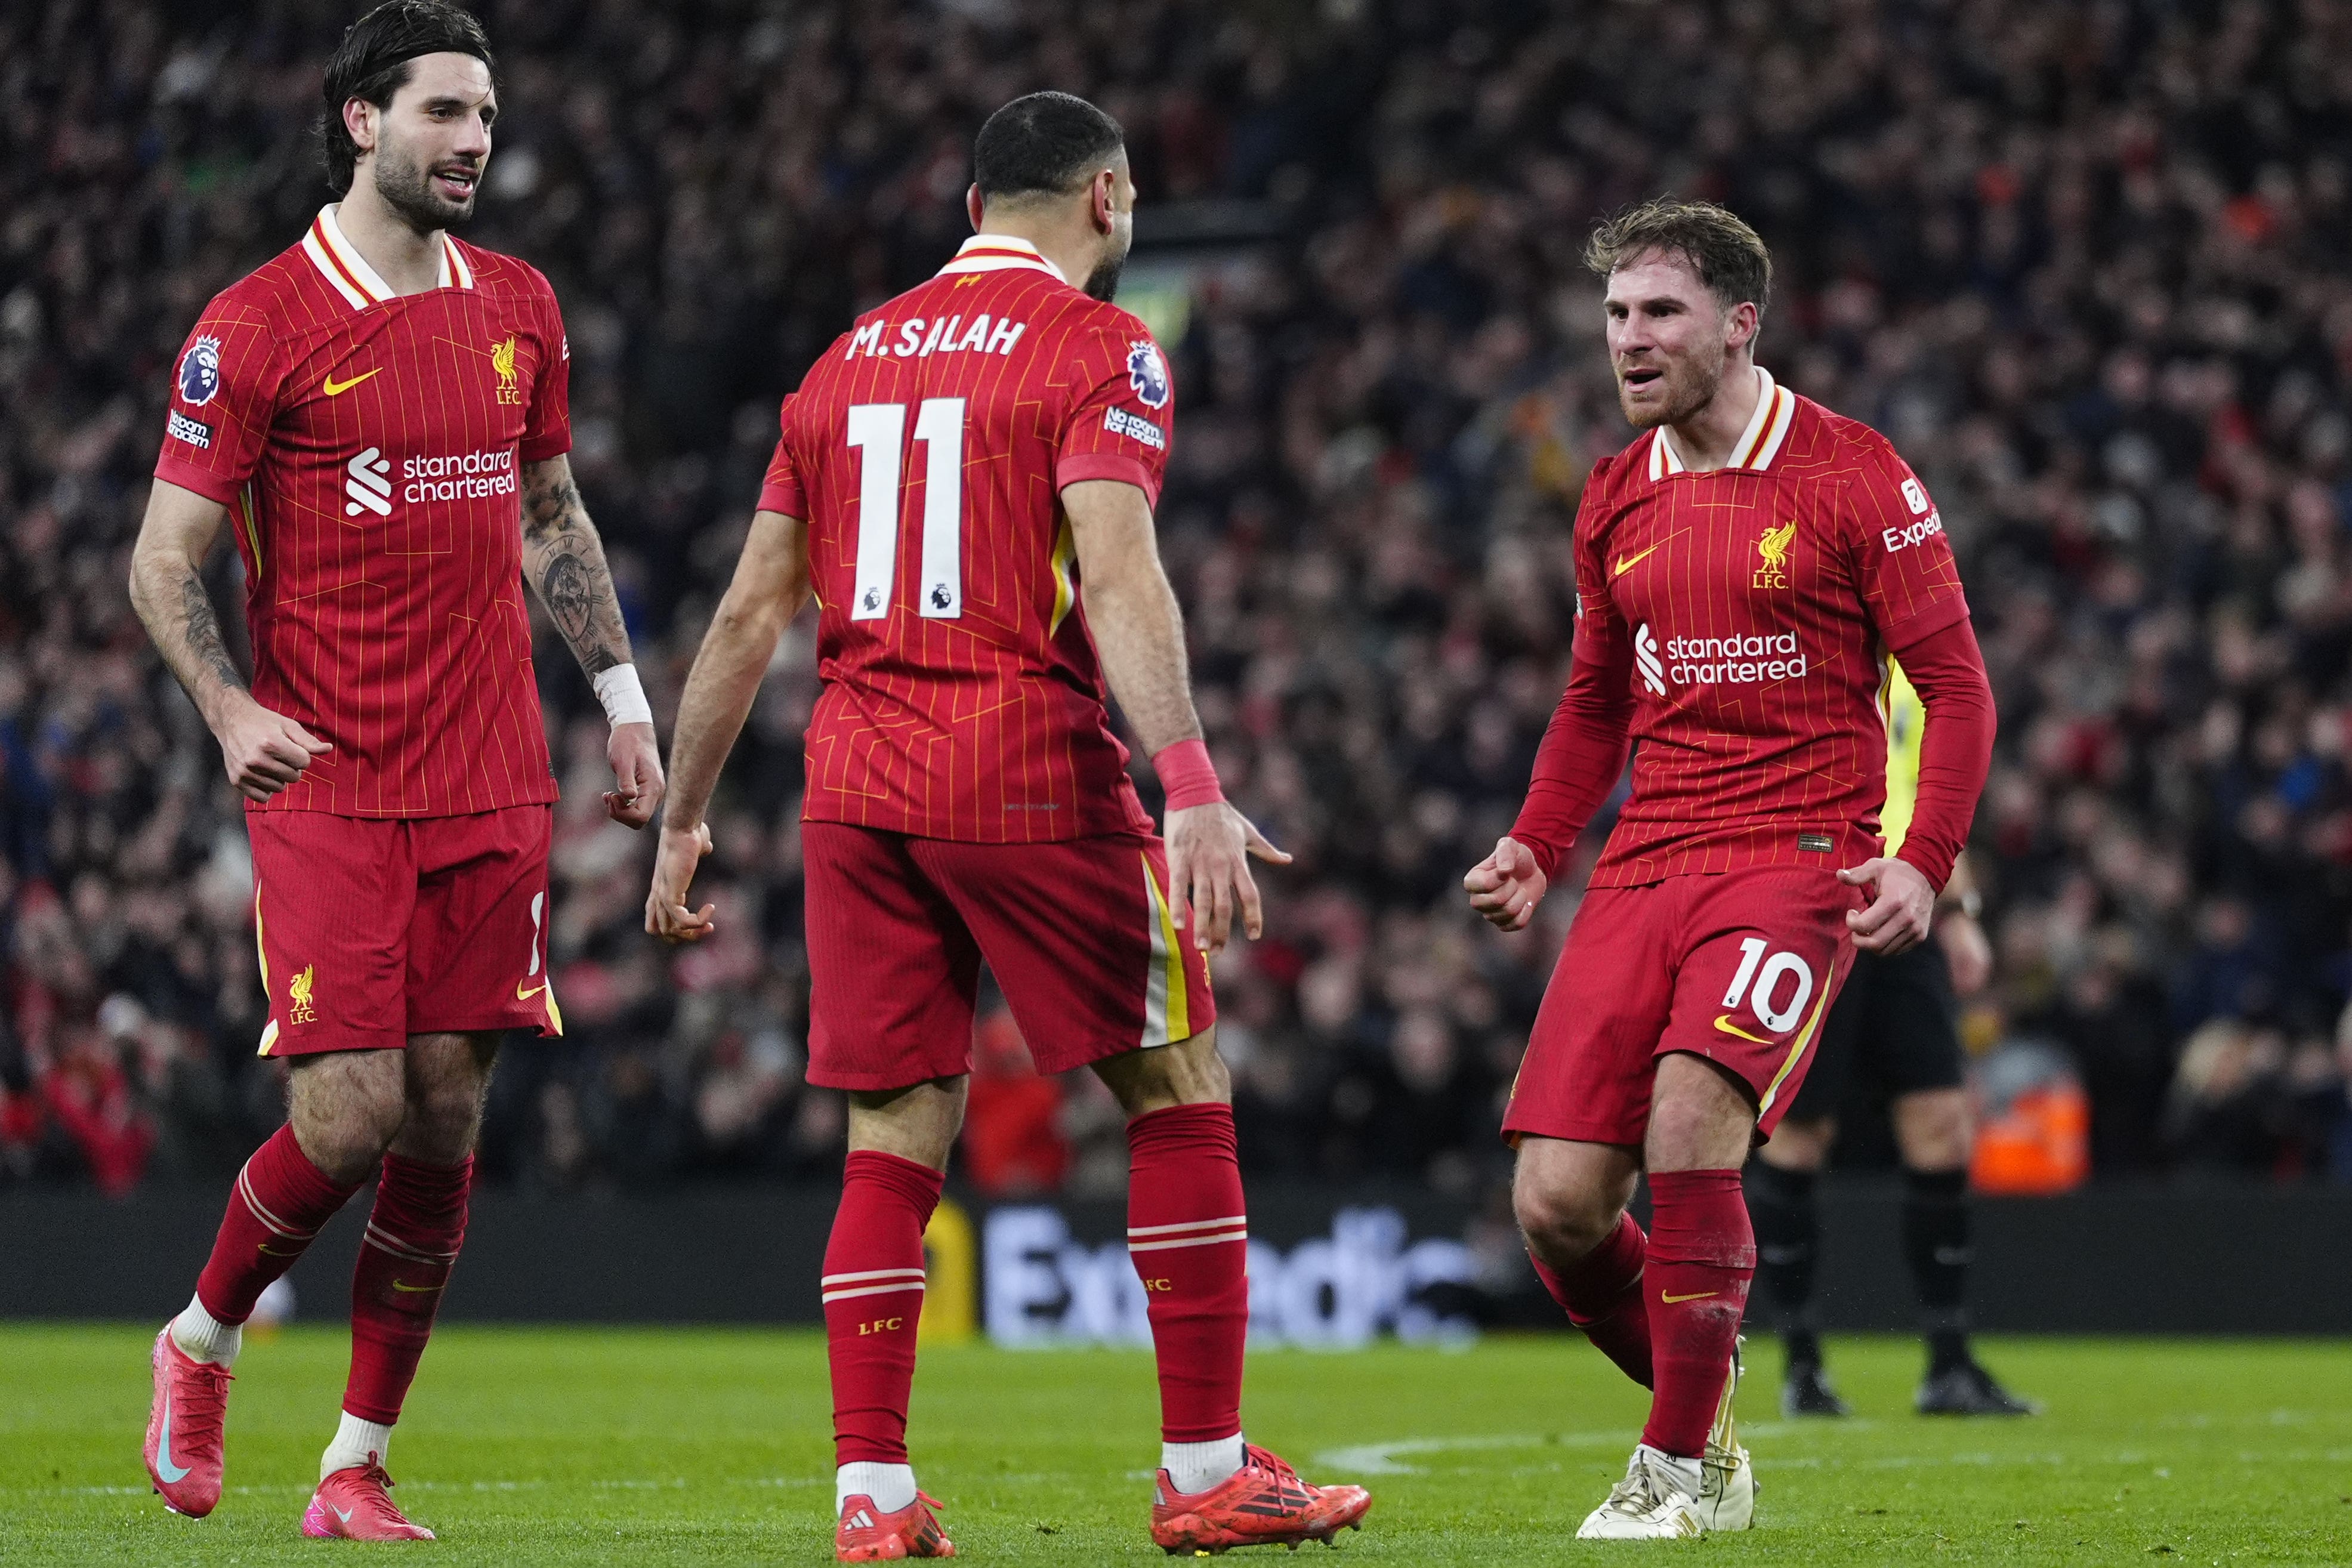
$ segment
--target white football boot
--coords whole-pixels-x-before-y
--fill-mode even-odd
[[[1742,1371],[1741,1340],[1736,1343],[1727,1381],[1701,1460],[1702,1479],[1695,1510],[1701,1523],[1710,1531],[1744,1530],[1752,1527],[1755,1497],[1758,1488],[1748,1451],[1738,1441],[1733,1405]]]
[[[1694,1473],[1704,1469],[1699,1460],[1677,1459],[1644,1444],[1635,1447],[1624,1479],[1613,1487],[1607,1500],[1589,1515],[1576,1533],[1579,1540],[1666,1540],[1702,1537],[1706,1531],[1692,1493],[1702,1485]]]

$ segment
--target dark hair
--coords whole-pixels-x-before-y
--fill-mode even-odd
[[[330,185],[339,191],[349,191],[360,152],[343,122],[343,107],[356,98],[385,109],[410,77],[412,62],[418,57],[443,52],[467,54],[479,59],[495,74],[495,63],[485,31],[477,17],[443,0],[385,0],[351,25],[328,64],[322,84],[325,107],[318,130]]]
[[[1034,195],[1068,193],[1124,144],[1123,131],[1114,119],[1087,100],[1064,92],[1034,92],[1006,104],[989,118],[979,133],[974,149],[974,178],[984,201]]]
[[[1768,248],[1752,227],[1731,212],[1715,204],[1661,197],[1608,217],[1593,233],[1584,256],[1588,268],[1604,277],[1651,253],[1678,254],[1687,261],[1724,310],[1752,301],[1761,316],[1769,301],[1772,267]]]

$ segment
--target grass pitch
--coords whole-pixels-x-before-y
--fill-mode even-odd
[[[1763,1489],[1756,1531],[1671,1548],[1578,1544],[1572,1530],[1622,1469],[1645,1399],[1579,1340],[1496,1338],[1458,1352],[1388,1346],[1357,1355],[1254,1355],[1246,1401],[1251,1433],[1319,1479],[1362,1479],[1378,1498],[1363,1533],[1344,1535],[1332,1563],[1591,1562],[1664,1551],[1758,1563],[2352,1563],[2352,1342],[1992,1341],[1984,1354],[2007,1381],[2049,1402],[2048,1415],[2015,1422],[1927,1421],[1906,1414],[1917,1347],[1895,1339],[1834,1341],[1831,1368],[1860,1415],[1848,1422],[1781,1423],[1774,1413],[1778,1352],[1756,1346],[1742,1409]],[[813,1332],[445,1329],[436,1338],[392,1456],[401,1503],[442,1540],[398,1551],[303,1541],[297,1527],[340,1396],[346,1352],[341,1328],[303,1328],[248,1348],[230,1401],[228,1494],[208,1521],[172,1517],[150,1493],[140,1462],[151,1329],[0,1324],[0,1563],[258,1565],[383,1553],[447,1564],[817,1564],[830,1562],[830,1468],[824,1342]],[[1161,1561],[1144,1532],[1157,1398],[1148,1355],[1109,1352],[1003,1352],[978,1347],[927,1353],[915,1394],[915,1457],[965,1560],[988,1565]]]

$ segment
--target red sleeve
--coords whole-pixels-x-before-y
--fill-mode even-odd
[[[227,505],[257,468],[275,416],[283,375],[276,338],[266,317],[253,306],[224,297],[214,300],[192,332],[174,368],[165,433],[154,477]]]
[[[1921,482],[1889,444],[1873,435],[1863,451],[1847,491],[1847,512],[1857,532],[1853,544],[1855,582],[1882,641],[1909,663],[1907,649],[1919,640],[1967,618],[1969,612],[1956,561],[1940,516]]]
[[[1578,602],[1570,677],[1538,751],[1528,794],[1509,836],[1532,851],[1547,879],[1618,781],[1625,762],[1633,701],[1631,684],[1632,652],[1624,624],[1605,589],[1609,579],[1591,528],[1605,471],[1597,468],[1587,483],[1576,526],[1574,549]]]
[[[1915,813],[1897,856],[1920,870],[1940,894],[1969,837],[1979,799],[1988,776],[1997,721],[1985,665],[1970,623],[1964,618],[1902,648],[1901,663],[1926,708]]]
[[[1587,656],[1580,638],[1569,681],[1538,750],[1528,795],[1509,836],[1531,851],[1547,879],[1615,784],[1626,763],[1633,706],[1630,656],[1604,665]]]
[[[798,393],[786,395],[779,413],[780,436],[765,474],[757,509],[806,521],[808,517],[804,491],[789,447],[791,416]]]
[[[1128,331],[1108,326],[1092,332],[1087,350],[1090,389],[1074,404],[1063,431],[1054,478],[1056,490],[1085,479],[1116,479],[1138,486],[1156,508],[1166,467],[1173,415],[1173,383],[1163,353],[1138,322]]]
[[[551,286],[541,277],[536,279],[541,294],[540,363],[519,456],[523,462],[538,462],[570,452],[573,444],[569,421],[569,358],[568,337]]]

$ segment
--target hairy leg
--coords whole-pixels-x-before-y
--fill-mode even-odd
[[[1654,1379],[1647,1309],[1640,1289],[1646,1262],[1646,1237],[1626,1210],[1638,1173],[1637,1152],[1629,1147],[1528,1136],[1519,1143],[1513,1194],[1515,1212],[1538,1277],[1570,1319],[1602,1352],[1636,1382],[1649,1387]]]

